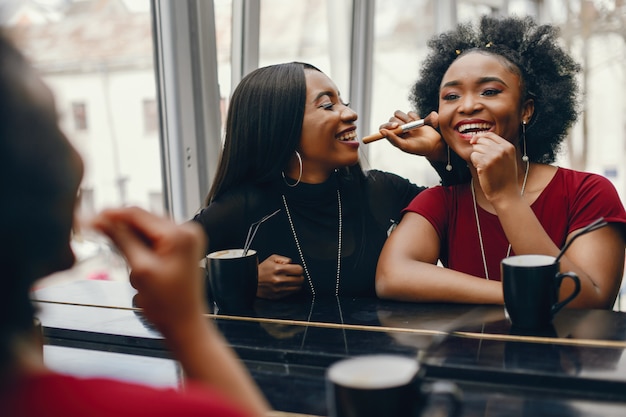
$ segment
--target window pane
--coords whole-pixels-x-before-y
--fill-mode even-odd
[[[341,92],[344,100],[349,101],[348,97],[352,0],[300,0],[287,2],[283,0],[260,0],[260,36],[259,66],[295,61],[303,61],[316,66],[332,78]]]
[[[218,79],[220,95],[220,105],[221,121],[222,131],[225,124],[229,98],[232,92],[231,79],[231,66],[232,24],[232,0],[214,0],[214,4],[216,35],[217,61],[218,65]]]
[[[374,28],[372,100],[372,112],[370,131],[361,133],[361,137],[377,131],[380,124],[387,122],[396,109],[407,112],[413,109],[408,100],[409,92],[413,83],[417,80],[421,62],[427,53],[426,42],[435,32],[435,10],[433,0],[403,0],[400,5],[397,0],[377,0],[376,5]],[[381,140],[367,145],[369,153],[369,165],[375,168],[397,173],[420,185],[429,185],[438,183],[438,175],[425,159],[404,153],[385,140]],[[421,16],[417,20],[414,16]]]
[[[81,154],[87,167],[81,189],[89,190],[91,206],[87,211],[99,210],[105,207],[132,204],[147,208],[154,207],[156,194],[162,195],[161,165],[154,71],[152,33],[149,0],[135,0],[127,2],[104,2],[82,1],[73,3],[59,2],[56,10],[52,1],[46,10],[26,1],[8,17],[18,42],[55,94],[62,128]]]

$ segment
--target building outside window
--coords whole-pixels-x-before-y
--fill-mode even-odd
[[[87,117],[86,104],[83,102],[72,102],[71,105],[72,114],[74,130],[78,131],[86,131],[88,128]]]
[[[159,125],[157,104],[154,98],[148,99],[143,99],[142,103],[143,117],[144,132],[147,136],[158,132]]]

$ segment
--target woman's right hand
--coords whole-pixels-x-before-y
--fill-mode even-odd
[[[303,269],[301,265],[291,263],[291,259],[286,257],[274,254],[259,264],[258,269],[258,278],[257,297],[274,300],[283,298],[300,291],[304,283]]]
[[[391,144],[405,152],[418,155],[424,156],[432,161],[445,161],[447,157],[446,145],[438,131],[438,114],[433,111],[426,117],[424,126],[406,132],[399,135],[395,134],[392,130],[404,124],[421,118],[414,112],[405,113],[397,109],[387,123],[383,124],[379,127],[380,132],[388,139]]]

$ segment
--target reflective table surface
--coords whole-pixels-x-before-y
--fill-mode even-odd
[[[277,301],[257,300],[252,310],[236,315],[225,315],[215,310],[206,316],[208,320],[214,320],[230,344],[243,360],[271,403],[277,410],[315,415],[326,415],[324,372],[330,364],[345,357],[364,354],[389,353],[419,358],[426,369],[426,380],[448,380],[457,383],[463,392],[463,415],[573,415],[623,415],[626,411],[626,363],[622,358],[626,343],[626,313],[600,310],[563,310],[557,315],[551,328],[538,332],[523,332],[511,327],[501,306],[399,303],[373,299],[330,299]],[[137,355],[144,361],[153,360],[164,365],[144,365],[161,376],[147,378],[174,386],[180,382],[180,372],[164,347],[161,337],[132,305],[134,291],[127,283],[100,281],[78,281],[33,292],[48,344],[46,358],[59,370],[86,369],[108,361],[127,371],[108,376],[132,379],[134,375],[143,375]],[[114,356],[109,359],[102,359],[103,352]],[[119,365],[128,360],[128,366]]]

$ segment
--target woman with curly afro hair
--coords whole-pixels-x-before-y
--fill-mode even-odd
[[[434,187],[419,194],[404,211],[403,219],[384,245],[377,268],[376,289],[379,297],[407,301],[503,304],[500,263],[506,256],[526,254],[557,255],[562,247],[582,228],[603,216],[609,225],[576,239],[559,262],[561,271],[574,271],[581,280],[581,292],[568,306],[583,308],[612,308],[620,287],[624,266],[626,212],[613,185],[602,176],[571,170],[553,165],[560,145],[577,117],[578,88],[576,78],[580,68],[559,44],[557,29],[549,25],[538,25],[530,17],[483,17],[477,25],[461,24],[454,30],[435,37],[428,44],[430,52],[410,93],[416,112],[405,113],[396,111],[390,122],[381,126],[381,131],[394,146],[408,151],[420,140],[438,134],[448,147],[448,169],[467,173],[467,181],[459,185]],[[398,136],[388,129],[431,113],[435,128],[426,126]],[[561,288],[561,299],[573,292],[572,282],[566,279]],[[436,266],[439,260],[445,268]]]

